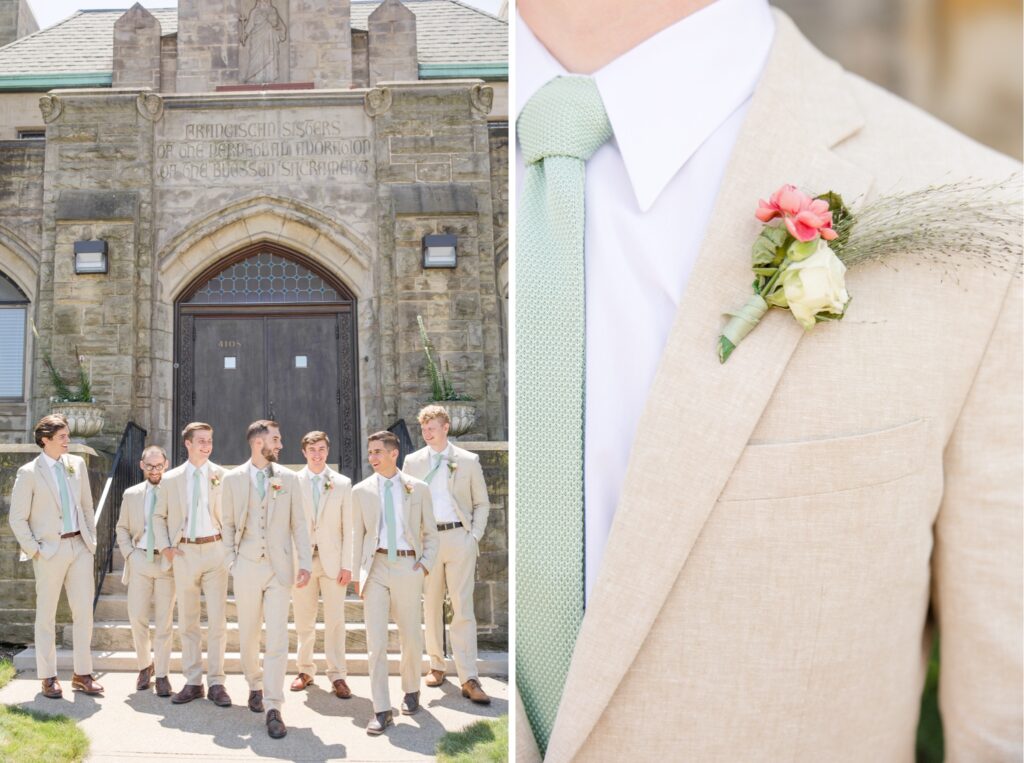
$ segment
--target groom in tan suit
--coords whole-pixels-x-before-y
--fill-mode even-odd
[[[388,663],[387,652],[389,615],[393,616],[398,628],[401,650],[401,678],[404,695],[401,710],[405,715],[418,712],[423,648],[421,599],[425,577],[434,568],[438,547],[438,542],[429,489],[425,483],[403,474],[398,468],[399,445],[397,436],[383,430],[368,437],[368,459],[375,473],[353,488],[353,569],[359,569],[358,590],[364,602],[368,657],[374,715],[367,728],[368,735],[381,735],[393,721],[388,683]]]
[[[334,471],[326,464],[331,442],[323,431],[312,431],[302,437],[301,447],[308,464],[297,473],[302,508],[312,546],[311,582],[308,586],[294,588],[292,598],[298,642],[297,659],[299,673],[290,687],[292,691],[301,691],[312,683],[317,668],[313,658],[318,604],[322,595],[325,627],[324,639],[328,681],[337,697],[343,699],[352,697],[347,682],[345,601],[348,584],[351,580],[352,484],[348,478]]]
[[[489,704],[490,700],[480,685],[477,669],[477,629],[473,606],[476,562],[490,507],[482,468],[478,456],[455,445],[448,440],[450,419],[444,407],[430,404],[419,412],[418,419],[426,446],[406,457],[402,470],[408,475],[424,481],[430,486],[433,511],[439,535],[439,550],[434,573],[425,580],[424,615],[426,644],[431,669],[426,684],[433,687],[442,686],[445,677],[443,604],[446,586],[450,596],[453,614],[449,630],[457,673],[463,696],[479,704]]]
[[[724,313],[743,304],[751,292],[751,246],[761,230],[756,204],[786,182],[812,193],[835,190],[857,211],[878,195],[971,177],[1002,181],[1021,168],[840,67],[813,48],[786,16],[767,7],[766,55],[719,180],[702,190],[714,202],[646,393],[634,435],[628,437],[606,543],[575,642],[544,755],[547,761],[913,761],[922,687],[933,639],[941,636],[939,695],[947,761],[1019,761],[1022,757],[1022,533],[1021,292],[1018,243],[1009,270],[979,264],[954,247],[851,267],[846,282],[853,299],[845,319],[806,331],[785,311],[772,310],[723,366],[715,353]],[[697,41],[705,57],[720,49],[744,66],[751,46],[733,51],[731,41],[759,3],[677,3],[624,7],[610,3],[524,3],[521,18],[559,61],[583,60],[572,72],[594,73],[616,137],[587,163],[587,224],[624,219],[634,210],[591,209],[595,162],[632,160],[628,151],[652,144],[622,129],[630,112],[615,109],[631,88],[642,93],[644,129],[653,129],[683,81],[706,82],[714,93],[729,72],[703,60],[691,70],[671,69],[672,87],[616,77],[652,44],[660,59],[688,48],[663,43],[678,32]],[[520,702],[516,718],[517,758],[537,761],[541,754]],[[529,607],[522,584],[529,577],[550,584],[543,570],[517,566],[518,609]],[[661,239],[663,257],[682,257],[670,235]],[[648,297],[658,300],[666,282],[650,281]],[[620,410],[608,406],[599,415],[620,424]],[[686,112],[698,123],[706,113],[696,102]],[[587,265],[602,240],[587,238]],[[730,23],[708,32],[721,12]],[[683,165],[682,180],[701,166]]]
[[[37,458],[19,468],[11,497],[9,523],[22,552],[21,561],[31,559],[35,578],[36,596],[35,638],[37,676],[42,682],[42,694],[49,698],[60,698],[63,693],[57,678],[55,642],[55,616],[62,587],[66,592],[73,619],[74,672],[71,688],[90,695],[102,693],[103,687],[92,678],[91,636],[93,623],[95,528],[92,497],[86,464],[81,457],[69,454],[70,433],[67,420],[61,415],[49,415],[39,420],[34,430],[35,442],[43,451]]]
[[[173,573],[164,568],[162,556],[157,548],[154,515],[161,481],[168,464],[165,451],[159,446],[151,445],[143,451],[140,465],[146,480],[124,491],[116,529],[117,541],[124,560],[123,582],[127,584],[127,606],[139,671],[137,686],[138,691],[147,690],[155,674],[157,695],[163,697],[171,696],[171,687],[168,676],[170,658],[175,596]],[[156,636],[151,645],[149,621],[151,608],[154,613]]]
[[[232,470],[225,476],[224,547],[233,578],[238,614],[241,662],[250,689],[248,707],[252,712],[266,712],[267,733],[272,738],[283,738],[288,732],[281,715],[288,656],[288,623],[292,584],[300,590],[309,583],[312,564],[309,537],[295,473],[276,464],[282,443],[278,425],[274,421],[260,420],[249,425],[246,435],[251,451],[251,459]],[[265,624],[265,647],[262,670],[259,661],[261,632]]]
[[[187,683],[171,700],[176,704],[187,703],[204,696],[200,619],[200,594],[205,599],[207,613],[207,672],[209,684],[208,698],[220,707],[230,707],[231,701],[225,689],[224,655],[226,643],[226,614],[228,571],[222,536],[221,493],[224,470],[209,460],[213,449],[213,428],[204,422],[191,422],[181,432],[189,460],[165,474],[162,480],[154,513],[155,540],[164,558],[163,567],[165,571],[173,570],[178,613],[178,629],[182,650],[182,669]]]

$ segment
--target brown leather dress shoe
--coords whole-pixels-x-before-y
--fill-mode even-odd
[[[182,689],[171,698],[172,703],[177,704],[184,704],[203,697],[205,695],[203,684],[197,685],[186,684]]]
[[[230,707],[232,703],[230,698],[223,685],[211,685],[207,694],[208,698],[212,701],[219,707]]]
[[[263,694],[262,690],[251,690],[248,699],[248,707],[252,712],[259,713],[264,712],[263,698]]]
[[[266,721],[268,735],[272,738],[276,739],[283,738],[287,733],[287,729],[278,710],[271,710],[267,712]]]
[[[383,734],[387,726],[394,725],[393,714],[391,710],[383,712],[375,713],[374,717],[370,720],[366,730],[368,735],[374,736]]]
[[[291,682],[290,690],[295,692],[304,690],[309,685],[313,683],[313,677],[304,673],[299,673],[292,683]]]
[[[170,682],[168,678],[165,676],[163,677],[157,677],[155,681],[155,689],[157,696],[164,697],[168,697],[172,695],[172,690]]]
[[[484,692],[477,678],[469,678],[462,686],[462,696],[469,699],[475,703],[488,705],[491,701],[490,697]]]
[[[89,695],[99,695],[103,693],[104,689],[99,683],[94,681],[91,675],[83,675],[73,674],[72,681],[72,687],[73,691],[79,691]]]
[[[347,699],[351,697],[352,693],[345,679],[336,679],[332,684],[334,693],[338,698]]]
[[[62,689],[56,676],[50,678],[42,679],[42,693],[45,697],[53,699],[62,698]]]
[[[445,681],[446,674],[445,671],[441,670],[432,669],[425,680],[425,684],[429,687],[440,687]]]
[[[152,664],[140,671],[137,680],[137,690],[141,691],[149,689],[154,670],[154,666]]]

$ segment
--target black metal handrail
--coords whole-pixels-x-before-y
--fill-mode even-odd
[[[140,474],[138,464],[140,462],[147,432],[133,422],[127,422],[95,512],[96,532],[96,551],[94,559],[95,592],[94,609],[99,598],[105,575],[113,570],[113,551],[116,545],[116,524],[124,491],[138,481]]]

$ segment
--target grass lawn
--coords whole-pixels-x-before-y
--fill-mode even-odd
[[[438,763],[505,763],[509,758],[509,723],[507,714],[495,719],[481,720],[460,731],[446,733],[438,743],[436,750]]]
[[[15,707],[0,705],[0,760],[21,763],[49,763],[82,761],[89,751],[89,740],[72,720],[62,715],[49,715]],[[0,660],[0,689],[13,678],[16,671],[9,660]]]

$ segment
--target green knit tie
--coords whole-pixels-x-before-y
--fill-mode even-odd
[[[594,80],[587,77],[557,77],[534,94],[517,119],[517,132],[527,171],[520,201],[516,270],[516,354],[517,684],[541,751],[547,747],[584,610],[584,567],[583,458],[585,314],[584,273],[584,184],[586,160],[613,135]]]

